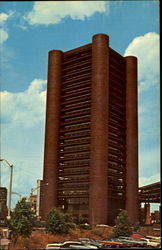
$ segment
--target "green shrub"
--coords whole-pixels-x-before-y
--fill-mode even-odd
[[[89,225],[87,217],[79,216],[78,221],[77,223],[80,228],[83,229],[87,230],[91,228],[91,226]]]
[[[45,221],[36,221],[35,223],[35,227],[40,228],[41,228],[45,227],[46,223]]]
[[[113,231],[110,237],[112,238],[116,238],[120,236],[124,236],[129,237],[132,233],[132,224],[129,219],[126,211],[124,210],[122,210],[119,214],[116,220],[116,225],[114,226]]]
[[[49,213],[47,217],[46,225],[46,229],[48,233],[49,232],[53,234],[67,234],[70,230],[74,228],[74,222],[73,224],[71,215],[67,214],[65,214],[61,212],[55,208],[49,212]]]
[[[138,222],[134,223],[133,228],[134,231],[137,232],[140,230],[140,224],[141,223]]]

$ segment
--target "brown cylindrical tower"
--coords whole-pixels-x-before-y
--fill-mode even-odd
[[[91,110],[91,143],[90,166],[90,176],[89,199],[89,212],[90,222],[92,225],[101,223],[106,224],[107,222],[107,213],[108,191],[107,175],[108,161],[108,97],[109,61],[109,37],[104,34],[98,34],[93,37],[92,48],[92,75]]]
[[[150,208],[150,204],[149,203],[145,203],[144,210],[145,208],[145,224],[149,224],[147,225],[151,224],[151,219]]]
[[[57,186],[58,178],[57,174],[58,168],[58,161],[59,139],[59,132],[60,110],[60,98],[61,84],[62,52],[58,50],[53,50],[49,52],[48,71],[48,75],[47,98],[46,119],[45,138],[45,142],[44,163],[43,184],[49,183],[43,186],[44,193],[42,208],[43,217],[44,219],[51,209],[57,205]]]
[[[137,81],[137,58],[133,56],[127,56],[129,57],[125,57],[126,65],[126,128],[126,156],[127,154],[126,163],[126,184],[127,182],[126,189],[126,208],[129,217],[132,222],[136,222],[139,220],[138,197],[138,109],[137,111],[138,104]]]

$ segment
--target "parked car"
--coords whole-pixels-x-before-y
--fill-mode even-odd
[[[64,242],[55,242],[47,244],[45,249],[52,249],[50,250],[55,249],[59,249],[60,247],[63,243]]]
[[[156,247],[160,247],[160,242],[157,242],[147,238],[141,238],[140,240],[146,243],[148,245],[146,246]]]
[[[99,242],[94,239],[90,238],[78,238],[79,240],[87,245],[98,246],[96,247],[101,248],[103,245],[103,243]]]
[[[160,243],[161,241],[161,236],[148,236],[144,237],[147,238],[151,240],[152,241],[154,241]]]
[[[127,246],[146,246],[148,245],[144,242],[139,240],[135,240],[135,239],[131,237],[127,237],[121,236],[116,239],[114,240],[125,243]]]
[[[97,246],[87,245],[80,241],[76,239],[72,239],[70,240],[66,240],[62,242],[58,242],[47,244],[46,248],[45,248],[46,250],[59,249],[65,249],[63,250],[68,249],[98,249],[98,247]]]
[[[76,241],[65,241],[59,249],[65,250],[66,249],[92,249],[92,248],[88,246],[83,244],[82,242]],[[96,249],[95,247],[94,249]]]

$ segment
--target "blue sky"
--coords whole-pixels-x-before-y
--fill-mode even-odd
[[[54,49],[65,51],[90,43],[93,35],[99,33],[104,33],[110,36],[110,47],[124,56],[129,55],[133,55],[138,57],[138,71],[139,87],[138,91],[139,113],[139,186],[155,182],[160,180],[160,105],[159,88],[160,90],[159,71],[159,0],[148,0],[146,1],[38,1],[34,2],[2,1],[0,5],[0,32],[1,70],[1,158],[7,159],[9,163],[14,165],[13,191],[25,195],[29,195],[31,188],[36,188],[36,180],[42,178],[43,164],[45,112],[47,73],[48,51]],[[4,162],[1,163],[2,175],[1,181],[3,186],[7,186],[9,178],[9,169]],[[18,198],[18,197],[13,196],[13,206]]]

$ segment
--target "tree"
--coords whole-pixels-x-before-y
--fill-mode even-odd
[[[32,232],[32,230],[35,224],[35,219],[33,211],[32,211],[30,203],[26,201],[26,198],[22,198],[16,205],[15,211],[11,213],[11,218],[8,223],[9,223],[9,228],[11,229],[12,233],[15,237],[16,238],[20,235],[26,238],[30,236]]]
[[[122,210],[119,214],[116,220],[116,224],[111,235],[111,238],[115,238],[120,236],[124,236],[129,237],[132,233],[132,224],[129,219],[126,211],[124,210]]]
[[[55,208],[49,212],[49,213],[47,217],[46,223],[46,227],[47,231],[52,233],[53,234],[67,234],[70,230],[74,228],[74,223],[72,222],[72,218],[69,214],[63,213],[58,210]]]
[[[88,218],[85,217],[84,218],[81,214],[78,219],[77,225],[78,224],[80,228],[85,229],[90,229],[91,227],[88,222]]]

